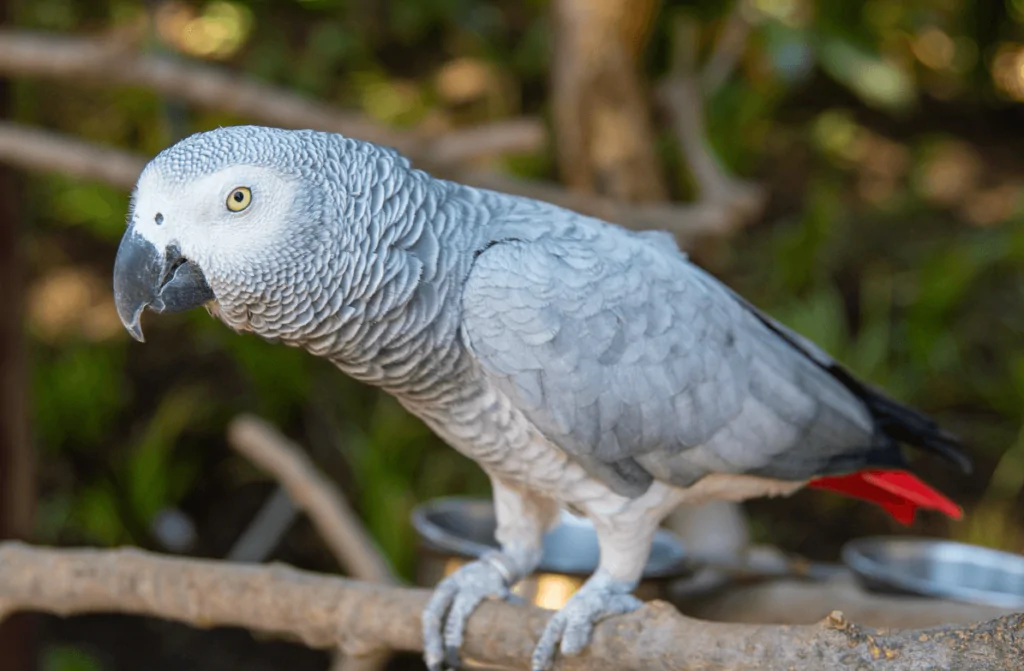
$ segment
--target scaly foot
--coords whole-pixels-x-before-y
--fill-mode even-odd
[[[499,552],[493,552],[460,568],[438,584],[422,615],[424,648],[424,659],[430,671],[442,671],[443,664],[451,668],[460,667],[459,654],[467,621],[474,610],[485,599],[491,597],[505,599],[509,598],[509,588],[513,578],[505,559]]]
[[[550,620],[535,649],[532,658],[532,671],[545,671],[552,665],[557,648],[563,655],[572,656],[579,654],[589,643],[595,623],[607,617],[631,612],[641,607],[642,602],[631,594],[636,584],[629,582],[617,582],[599,570],[586,582]]]

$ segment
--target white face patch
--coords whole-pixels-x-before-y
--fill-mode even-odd
[[[212,279],[224,272],[251,267],[276,244],[283,242],[284,232],[289,225],[299,181],[270,168],[247,165],[236,165],[197,179],[182,181],[166,177],[153,165],[144,171],[138,182],[134,204],[135,227],[138,233],[162,250],[176,243],[183,255],[197,264]],[[228,198],[238,186],[251,189],[251,202],[242,211],[233,211],[227,207]]]

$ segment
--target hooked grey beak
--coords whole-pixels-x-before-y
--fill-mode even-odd
[[[216,299],[202,272],[197,265],[181,256],[180,250],[174,244],[162,251],[137,233],[133,224],[127,230],[120,244],[114,265],[113,278],[114,296],[117,312],[124,326],[137,341],[145,342],[140,322],[142,312],[146,308],[158,313],[166,313],[184,311]]]

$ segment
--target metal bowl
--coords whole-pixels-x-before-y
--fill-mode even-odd
[[[869,537],[850,541],[842,548],[842,558],[865,589],[878,592],[911,594],[1014,609],[1024,607],[1024,556],[951,541],[901,537]]]
[[[485,499],[455,497],[432,500],[414,508],[412,521],[425,551],[425,558],[421,563],[419,581],[423,585],[432,585],[464,564],[497,547],[493,503]],[[523,581],[513,591],[526,601],[545,608],[559,609],[569,597],[598,566],[599,552],[595,529],[588,520],[563,512],[559,524],[545,535],[543,556],[535,574]],[[636,594],[640,599],[664,598],[667,581],[686,575],[690,572],[681,540],[667,530],[659,530],[654,539],[651,552]]]

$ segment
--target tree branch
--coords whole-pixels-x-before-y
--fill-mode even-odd
[[[131,190],[148,159],[142,155],[103,146],[48,131],[40,130],[17,123],[0,121],[0,161],[19,166],[30,170],[62,172],[79,178],[93,179],[126,190]]]
[[[91,82],[96,84],[140,86],[199,107],[231,113],[268,125],[292,128],[311,128],[338,133],[393,147],[412,157],[428,157],[438,163],[512,151],[534,151],[543,147],[546,135],[538,119],[517,119],[446,133],[444,151],[434,151],[437,138],[414,131],[399,131],[371,121],[356,113],[347,112],[225,69],[177,58],[138,52],[133,39],[58,36],[24,31],[0,30],[0,74]]]
[[[706,96],[713,95],[728,79],[743,54],[751,28],[751,24],[746,15],[745,8],[746,0],[736,0],[735,5],[723,22],[723,26],[712,51],[700,73],[701,86]]]
[[[719,233],[724,235],[754,219],[764,206],[766,195],[763,188],[758,185],[736,179],[728,172],[711,149],[704,121],[704,90],[696,64],[697,27],[694,21],[684,18],[675,26],[675,40],[672,72],[658,87],[657,95],[670,116],[688,166],[696,183],[699,203],[704,203],[706,207],[723,210],[720,222],[727,228]]]
[[[139,54],[131,41],[123,39],[70,37],[0,30],[0,74],[139,86],[207,108],[230,112],[269,125],[312,128],[335,132],[394,147],[418,165],[444,178],[517,195],[525,195],[640,230],[656,229],[674,232],[682,246],[691,247],[701,238],[726,234],[736,228],[737,212],[749,213],[750,205],[713,201],[684,205],[628,206],[611,199],[571,193],[553,184],[529,183],[485,171],[464,169],[462,165],[479,157],[540,150],[547,142],[547,133],[539,119],[521,118],[450,131],[439,136],[390,129],[351,112],[346,112],[221,68],[150,54]],[[59,135],[37,131],[20,138],[24,129],[9,125],[0,130],[0,158],[31,169],[62,169],[81,177],[91,177],[130,189],[139,173],[123,154],[72,140],[66,152]]]
[[[289,440],[268,423],[254,416],[242,415],[234,420],[228,427],[229,442],[234,449],[274,477],[296,505],[304,510],[338,561],[352,576],[365,581],[392,584],[399,582],[388,563],[348,503],[331,481],[324,477],[300,447]],[[387,650],[360,657],[336,652],[332,664],[332,671],[375,671],[385,666],[390,656]]]
[[[469,185],[537,199],[639,230],[667,230],[674,233],[682,247],[689,247],[702,237],[715,235],[723,230],[723,218],[730,216],[728,209],[702,202],[691,205],[631,205],[607,198],[571,192],[549,183],[523,181],[484,171],[470,171],[463,173],[441,166],[436,169],[437,174]],[[78,177],[98,180],[130,191],[148,158],[138,154],[105,147],[52,132],[40,130],[14,123],[0,122],[0,161],[34,170],[65,172]]]
[[[283,486],[297,506],[306,512],[322,538],[342,565],[353,576],[365,581],[393,584],[397,581],[390,567],[354,512],[332,482],[324,477],[300,447],[289,440],[268,423],[254,416],[244,415],[232,421],[228,429],[228,439],[232,447],[260,468],[270,474]]]
[[[421,648],[420,613],[429,596],[428,591],[368,584],[322,576],[279,565],[265,567],[163,557],[138,550],[61,550],[34,548],[18,543],[0,544],[0,617],[23,609],[66,615],[89,612],[116,612],[161,617],[202,627],[233,626],[294,637],[313,647],[338,647],[355,656],[385,648],[415,652]],[[601,622],[585,656],[560,660],[556,668],[567,670],[780,671],[806,667],[810,659],[816,671],[843,669],[901,671],[947,668],[968,671],[1016,668],[1024,657],[1024,615],[1014,615],[962,628],[943,627],[925,630],[877,631],[850,624],[837,612],[816,625],[774,626],[711,623],[687,618],[668,605],[657,601],[635,613]],[[483,604],[470,620],[463,654],[468,658],[518,668],[527,667],[533,646],[551,613],[539,609],[493,601]]]
[[[481,158],[519,153],[524,154],[540,151],[545,148],[548,140],[548,133],[541,119],[531,117],[521,117],[450,130],[443,133],[429,144],[423,152],[425,157],[430,163],[442,166],[463,166]]]
[[[226,561],[259,563],[265,561],[291,527],[301,512],[284,487],[277,483],[273,492],[263,503],[241,534],[237,537],[228,553],[223,557]],[[341,564],[342,559],[337,558]]]

